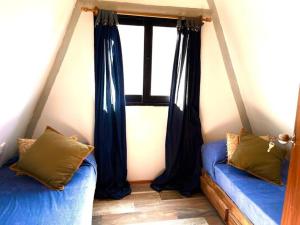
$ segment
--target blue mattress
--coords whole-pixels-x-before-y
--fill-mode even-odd
[[[240,209],[250,220],[253,224],[258,225],[279,225],[281,220],[285,191],[285,186],[280,186],[269,183],[261,180],[233,167],[223,163],[224,164],[216,164],[214,173],[215,177],[214,179],[216,182],[227,194],[235,203]],[[287,172],[287,165],[284,166],[286,167],[283,172],[284,181],[286,181]]]
[[[35,180],[27,176],[17,176],[6,166],[0,169],[0,225],[76,225],[84,225],[91,224],[94,193],[96,184],[96,163],[93,155],[91,153],[84,161],[69,183],[65,187],[63,191],[50,190]]]

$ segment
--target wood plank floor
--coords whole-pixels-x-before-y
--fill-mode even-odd
[[[186,198],[174,191],[164,191],[159,193],[152,190],[149,186],[149,184],[132,184],[132,194],[121,200],[94,200],[93,217],[93,225],[138,225],[136,224],[145,225],[208,225],[223,225],[223,223],[214,209],[203,194],[197,194],[189,198]]]

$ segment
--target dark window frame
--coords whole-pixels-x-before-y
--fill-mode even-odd
[[[123,25],[127,25],[144,26],[144,49],[143,72],[143,95],[125,95],[126,101],[126,105],[129,106],[168,106],[169,102],[169,96],[155,96],[151,95],[151,91],[152,59],[152,54],[153,32],[153,26],[172,27],[176,27],[177,23],[176,19],[164,19],[160,18],[140,17],[132,16],[118,15],[119,24]]]

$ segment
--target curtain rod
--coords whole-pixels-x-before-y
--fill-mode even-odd
[[[119,12],[115,12],[119,15],[137,16],[150,17],[162,18],[171,19],[177,19],[182,18],[184,17],[172,15],[153,14],[148,13],[136,13],[121,11],[117,11]],[[93,12],[94,15],[97,15],[99,11],[99,8],[97,7],[91,8],[85,7],[81,7],[81,10],[85,12]],[[202,17],[202,21],[205,22],[211,22],[212,20],[212,18],[210,17]]]

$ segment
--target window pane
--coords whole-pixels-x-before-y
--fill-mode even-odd
[[[175,27],[157,27],[153,26],[153,36],[152,59],[152,70],[151,91],[151,95],[158,96],[156,95],[165,96],[169,96],[170,92],[172,73],[174,57],[176,45],[177,35],[177,31]]]
[[[123,63],[124,77],[125,95],[143,95],[143,68],[144,46],[144,27],[142,26],[122,25],[118,25],[120,36],[122,49]]]

